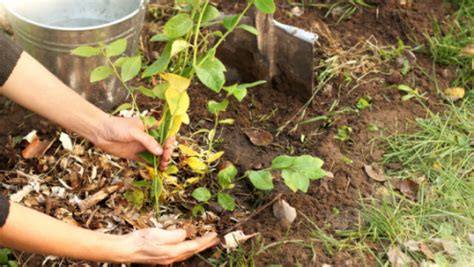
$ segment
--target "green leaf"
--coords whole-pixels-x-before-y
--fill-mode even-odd
[[[150,40],[152,42],[166,42],[170,41],[170,38],[166,35],[162,33],[158,34],[157,34],[153,36]]]
[[[106,56],[108,57],[112,57],[117,56],[122,54],[126,51],[127,47],[127,40],[125,39],[119,39],[110,44],[106,46]]]
[[[144,125],[145,128],[147,129],[152,127],[155,126],[157,121],[155,117],[151,116],[144,116],[143,118],[142,116],[142,121]]]
[[[270,190],[274,188],[272,174],[268,171],[263,170],[261,171],[249,171],[248,176],[250,180],[254,187],[260,190]]]
[[[252,26],[246,24],[242,24],[237,27],[246,31],[255,35],[258,35],[258,32],[256,28]]]
[[[147,67],[142,76],[142,78],[150,77],[156,74],[164,72],[167,68],[170,62],[171,58],[171,53],[172,45],[173,44],[169,43],[167,45],[160,56],[153,64],[148,67]]]
[[[206,9],[204,12],[202,20],[203,23],[212,21],[218,18],[219,18],[220,14],[219,10],[215,7],[209,4],[210,5],[207,5]]]
[[[121,113],[119,112],[126,110],[134,108],[132,107],[134,106],[130,103],[125,103],[116,108],[112,114],[116,114]]]
[[[413,91],[413,89],[406,85],[402,84],[397,87],[399,89],[397,90],[403,91],[409,93]]]
[[[153,90],[151,89],[149,89],[143,86],[141,86],[135,89],[137,90],[142,94],[146,96],[151,98],[155,98],[156,96]]]
[[[299,189],[301,191],[305,193],[307,192],[310,184],[310,182],[309,178],[305,176],[300,172],[285,169],[285,170],[282,171],[282,176],[286,185],[294,192],[295,192]]]
[[[342,127],[338,129],[338,132],[334,138],[341,141],[345,142],[345,141],[349,140],[353,130],[352,129],[351,127],[346,126],[342,126]]]
[[[122,67],[124,63],[129,57],[122,57],[118,58],[117,60],[115,60],[114,64],[115,66],[120,68]]]
[[[217,102],[212,100],[208,102],[208,111],[213,114],[217,114],[226,110],[228,106],[229,102],[227,99],[225,99],[221,102]]]
[[[367,108],[371,105],[369,97],[363,97],[359,99],[356,105],[356,106],[359,110],[363,110]]]
[[[237,15],[231,15],[233,16],[228,16],[224,17],[223,24],[224,28],[225,28],[229,31],[236,26],[239,21],[239,16]]]
[[[276,10],[276,6],[274,2],[274,0],[255,0],[255,7],[260,11],[267,14],[273,14]]]
[[[101,50],[99,47],[85,46],[81,46],[71,51],[71,54],[76,56],[85,57],[92,57],[101,54]]]
[[[185,35],[192,30],[193,24],[193,22],[189,14],[185,13],[181,13],[173,17],[165,24],[164,29],[164,33],[171,39],[175,39]]]
[[[145,195],[143,191],[138,189],[132,189],[134,190],[130,190],[124,193],[124,197],[127,201],[129,203],[136,207],[137,209],[141,209],[142,208],[145,201]]]
[[[208,57],[207,59],[195,67],[196,73],[200,81],[214,92],[219,93],[225,83],[225,75],[224,73],[226,69],[220,60],[216,58]]]
[[[238,172],[237,168],[233,165],[231,165],[222,170],[218,172],[217,178],[218,182],[222,189],[227,189],[232,183],[236,176]]]
[[[165,98],[165,93],[169,86],[169,84],[168,82],[164,82],[164,83],[159,84],[152,89],[155,96],[162,100],[166,99]]]
[[[205,211],[204,207],[200,204],[199,204],[194,207],[193,206],[192,212],[191,210],[193,216],[196,217],[201,214],[204,214],[205,212]]]
[[[141,56],[136,56],[134,57],[128,58],[123,64],[122,68],[121,69],[121,76],[123,81],[126,82],[131,80],[136,77],[139,73],[141,69],[142,64],[141,60]]]
[[[286,155],[282,155],[277,157],[272,160],[272,169],[275,170],[283,169],[288,168],[293,165],[294,158]]]
[[[145,160],[150,166],[153,166],[155,162],[155,156],[149,152],[148,151],[144,151],[139,154],[141,158]]]
[[[190,45],[187,41],[180,39],[178,39],[173,42],[171,50],[170,57],[173,57],[182,51],[188,48]]]
[[[100,66],[93,70],[90,76],[90,82],[92,83],[96,82],[101,81],[107,78],[111,75],[112,75],[114,71],[110,67],[104,66]]]
[[[201,187],[196,189],[195,189],[192,194],[192,197],[196,199],[197,201],[202,202],[206,202],[211,198],[211,194],[209,190],[207,188]]]
[[[228,211],[233,211],[235,208],[235,202],[234,198],[230,195],[226,193],[220,192],[222,193],[218,193],[217,198],[219,203],[221,207]]]

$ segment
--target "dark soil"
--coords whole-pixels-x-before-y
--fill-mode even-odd
[[[412,119],[426,116],[426,109],[415,101],[400,101],[402,94],[392,85],[405,84],[416,85],[428,94],[426,104],[432,110],[439,110],[439,101],[433,81],[417,69],[411,74],[404,77],[399,73],[400,67],[394,60],[383,65],[384,74],[371,74],[374,80],[350,91],[341,77],[331,80],[324,91],[318,94],[306,112],[306,118],[324,115],[336,99],[339,107],[354,107],[359,98],[370,96],[373,102],[371,108],[356,112],[346,113],[336,116],[331,125],[323,121],[305,125],[288,134],[294,124],[277,136],[269,147],[257,147],[251,143],[244,131],[251,128],[263,129],[275,134],[278,128],[292,117],[304,103],[298,98],[273,88],[263,87],[251,89],[248,97],[241,103],[233,100],[223,118],[235,118],[235,125],[222,128],[218,148],[226,152],[225,159],[234,163],[242,171],[268,167],[273,157],[283,154],[301,155],[308,154],[319,157],[325,161],[324,168],[333,173],[334,177],[314,182],[307,194],[289,192],[282,186],[276,186],[288,202],[320,227],[332,232],[353,227],[358,221],[359,197],[370,196],[378,184],[365,175],[363,165],[381,161],[384,153],[384,145],[376,139],[381,133],[388,135],[404,129]],[[401,8],[396,0],[367,0],[373,7],[358,11],[348,20],[336,25],[333,16],[324,17],[326,10],[307,6],[302,17],[290,16],[292,7],[286,1],[280,0],[276,18],[280,21],[317,32],[316,29],[328,28],[341,49],[346,50],[374,35],[379,45],[396,45],[399,38],[407,45],[414,45],[413,40],[423,41],[423,34],[431,31],[432,18],[442,19],[448,15],[451,7],[441,0],[427,1],[415,1],[409,10]],[[267,251],[256,258],[258,267],[273,264],[292,266],[299,262],[304,266],[320,266],[324,264],[344,266],[376,265],[371,255],[362,255],[343,251],[330,254],[319,244],[315,244],[315,256],[310,249],[296,244],[286,244]],[[241,226],[246,234],[259,232],[264,242],[268,243],[289,239],[310,240],[312,227],[301,213],[290,228],[282,227],[272,214],[271,209],[267,209]],[[2,100],[0,106],[0,141],[7,144],[8,136],[24,135],[34,128],[46,132],[54,132],[54,128],[37,117],[26,117],[28,113]],[[195,85],[190,91],[192,128],[183,129],[185,134],[210,125],[211,118],[206,108],[207,100],[220,98],[208,90]],[[256,209],[256,204],[271,200],[274,195],[256,197],[249,194],[250,186],[244,182],[235,189],[239,204]],[[7,170],[13,167],[19,151],[2,146],[0,150],[0,169]],[[432,62],[424,53],[415,53],[417,64],[431,75]],[[338,127],[349,126],[353,129],[350,141],[342,142],[335,139]],[[327,55],[325,49],[331,41],[321,35],[315,65]],[[220,1],[220,6],[230,11],[239,9],[244,1]],[[441,89],[448,85],[451,77],[435,74]],[[195,258],[182,266],[206,266],[199,258]],[[232,226],[229,219],[229,224],[218,225],[219,230],[225,230]],[[367,129],[371,125],[377,125],[380,131],[371,132]],[[344,158],[352,159],[352,164],[345,163]],[[301,143],[301,135],[305,135],[305,141]],[[226,213],[223,218],[231,216]]]

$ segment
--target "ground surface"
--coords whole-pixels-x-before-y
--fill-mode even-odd
[[[452,6],[440,0],[430,1],[415,1],[410,9],[401,8],[398,1],[369,0],[371,7],[355,12],[351,18],[336,25],[338,14],[325,16],[326,8],[310,6],[311,1],[306,1],[302,16],[296,16],[294,6],[285,1],[279,1],[276,19],[320,34],[315,61],[316,76],[325,69],[319,67],[325,61],[325,68],[331,68],[330,58],[347,67],[336,72],[335,76],[324,84],[306,111],[305,119],[326,115],[330,118],[302,125],[293,131],[296,113],[305,103],[299,98],[273,88],[263,87],[250,90],[248,98],[241,103],[233,101],[223,117],[235,119],[235,125],[222,128],[218,149],[226,152],[225,159],[231,161],[242,171],[268,167],[273,157],[283,154],[310,154],[325,160],[325,169],[332,173],[333,177],[313,182],[308,194],[292,193],[279,184],[277,192],[256,198],[251,192],[251,187],[245,182],[239,183],[235,191],[239,206],[250,210],[272,199],[276,193],[283,193],[283,197],[299,212],[296,222],[290,227],[281,226],[272,214],[271,208],[263,211],[240,227],[246,233],[260,232],[260,242],[267,244],[284,240],[293,240],[295,244],[278,244],[255,257],[255,265],[260,266],[271,264],[313,266],[329,265],[345,266],[377,265],[373,255],[343,250],[328,252],[321,241],[310,241],[314,223],[328,233],[355,228],[360,219],[360,198],[374,195],[380,183],[369,178],[364,171],[364,165],[381,162],[385,151],[385,146],[377,137],[403,131],[416,118],[428,116],[426,106],[433,111],[439,111],[443,109],[435,87],[448,88],[456,72],[452,66],[437,65],[433,74],[433,62],[429,55],[421,52],[404,52],[392,59],[387,60],[378,56],[376,47],[396,47],[399,39],[406,45],[416,47],[415,39],[423,43],[424,34],[431,34],[433,18],[441,20],[453,12]],[[11,143],[7,137],[22,136],[36,128],[44,138],[51,138],[57,135],[57,128],[2,99],[0,103],[0,140],[2,144]],[[15,180],[9,170],[16,168],[20,165],[29,170],[41,165],[36,159],[25,161],[20,158],[21,145],[14,148],[2,145],[0,149],[0,171],[0,182],[12,185],[22,185],[21,177]],[[210,126],[206,104],[209,99],[218,99],[213,92],[197,86],[191,89],[191,120],[195,125]],[[274,143],[265,147],[257,147],[250,142],[244,132],[253,128],[263,129],[275,135]],[[401,101],[403,93],[395,88],[400,84],[409,84],[418,86],[426,95],[425,107],[414,101]],[[106,223],[98,218],[88,221],[90,213],[72,217],[81,224],[96,230]],[[58,217],[57,201],[53,198],[45,203],[30,205]],[[223,231],[233,225],[231,218],[234,214],[222,213],[216,229]],[[345,142],[335,139],[339,129],[345,126],[353,128],[349,140]],[[402,75],[399,57],[408,60],[414,66],[419,66],[406,75]],[[241,1],[220,1],[219,6],[227,10],[239,10]],[[372,103],[369,109],[358,110],[356,104],[361,97],[370,97]],[[195,258],[182,266],[207,266],[206,262],[199,258]],[[276,137],[277,129],[290,120],[291,124]],[[99,172],[114,172],[113,168],[99,167]],[[314,242],[313,246],[303,246],[299,241]],[[198,126],[192,129],[185,129],[183,136],[196,130]],[[96,189],[108,183],[102,180]],[[130,171],[129,176],[138,175],[136,171]],[[101,174],[106,178],[114,175]],[[71,177],[64,179],[70,184]],[[29,258],[22,256],[20,262]],[[213,256],[208,252],[204,257]],[[431,77],[436,77],[437,85]]]

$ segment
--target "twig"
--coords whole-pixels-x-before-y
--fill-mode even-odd
[[[246,218],[242,220],[238,223],[224,231],[223,234],[223,235],[227,234],[231,232],[245,223],[260,213],[282,197],[282,195],[280,192],[278,195],[269,202],[264,205],[260,207],[252,214]]]

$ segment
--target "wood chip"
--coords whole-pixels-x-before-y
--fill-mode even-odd
[[[80,210],[84,212],[94,206],[98,203],[106,198],[111,194],[120,189],[123,185],[119,184],[121,185],[113,185],[102,189],[89,197],[81,202],[79,205]]]
[[[52,142],[48,140],[41,141],[38,137],[35,136],[30,143],[22,152],[22,154],[23,158],[28,159],[37,158],[43,156],[49,148],[51,146]]]
[[[253,237],[257,235],[259,233],[255,233],[250,235],[245,235],[243,231],[238,230],[238,231],[231,232],[225,235],[224,238],[225,244],[223,244],[224,248],[226,248],[228,252],[229,252],[235,249],[241,244]]]

